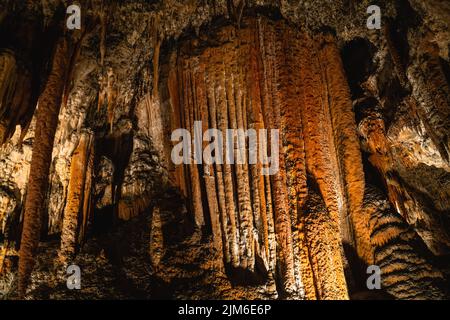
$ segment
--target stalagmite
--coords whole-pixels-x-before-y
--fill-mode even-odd
[[[45,196],[47,192],[48,181],[54,138],[58,120],[59,110],[66,80],[67,66],[71,56],[70,46],[65,38],[60,38],[57,43],[50,74],[48,78],[46,86],[39,100],[39,105],[36,116],[36,124],[35,135],[27,195],[25,206],[24,221],[22,237],[20,249],[19,272],[19,295],[24,296],[31,272],[34,265],[34,256],[39,240],[41,228],[42,205],[45,203]]]
[[[66,263],[73,259],[77,249],[77,245],[83,238],[89,215],[90,203],[91,185],[93,146],[93,135],[89,133],[85,133],[81,135],[77,148],[72,157],[70,169],[70,179],[68,189],[67,200],[64,212],[63,224],[61,238],[61,246],[59,254],[59,258],[61,262]]]

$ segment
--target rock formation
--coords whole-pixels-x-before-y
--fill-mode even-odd
[[[66,30],[64,13],[69,1],[59,0],[38,1],[6,0],[0,4],[0,276],[2,298],[104,298],[331,299],[391,298],[396,299],[448,299],[450,264],[450,121],[449,7],[437,1],[404,0],[381,1],[382,29],[366,28],[368,1],[220,1],[83,1],[82,30]],[[83,269],[82,290],[66,290],[66,267],[74,263]],[[367,288],[367,267],[373,265],[381,269],[381,290]]]

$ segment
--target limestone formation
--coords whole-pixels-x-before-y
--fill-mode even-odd
[[[318,299],[448,299],[450,236],[450,121],[449,7],[444,2],[419,0],[377,1],[382,9],[382,29],[366,29],[368,1],[269,1],[98,0],[83,2],[82,30],[65,30],[65,0],[5,0],[0,2],[0,288],[0,298],[23,299]],[[64,290],[68,264],[77,264],[83,271],[82,290]],[[381,269],[381,290],[368,290],[367,267],[375,265]],[[172,139],[177,131],[187,135],[188,141]]]

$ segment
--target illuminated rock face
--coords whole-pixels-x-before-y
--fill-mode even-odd
[[[121,13],[111,17],[100,7],[86,9],[87,20],[100,24],[72,37],[55,37],[54,0],[43,6],[4,4],[10,14],[0,15],[0,24],[13,35],[0,40],[0,282],[12,284],[18,276],[21,294],[33,298],[91,297],[96,298],[240,298],[339,299],[370,297],[437,299],[448,297],[450,234],[449,95],[448,33],[440,23],[446,16],[437,4],[414,1],[396,6],[386,3],[387,22],[379,32],[360,29],[362,15],[349,16],[350,30],[341,12],[365,12],[364,3],[317,1],[312,8],[303,8],[304,2],[283,1],[280,10],[265,1],[248,1],[245,10],[218,2],[214,5],[174,1],[157,6],[138,0],[111,9]],[[258,163],[197,163],[174,165],[170,154],[177,142],[171,140],[171,133],[183,127],[194,136],[197,122],[200,136],[209,129],[263,130],[279,130],[278,168],[273,174],[263,174],[268,165]],[[75,262],[85,271],[83,291],[49,293],[45,288],[59,288],[65,281],[65,266]],[[367,291],[368,265],[380,266],[382,290]],[[231,149],[249,154],[251,137],[235,141]],[[51,33],[47,50],[32,40]],[[22,15],[31,23],[19,27],[11,22]],[[211,143],[200,140],[200,149],[189,155],[194,158]],[[17,297],[17,288],[12,286],[7,295]],[[273,157],[274,149],[269,144],[266,158]],[[423,32],[426,23],[436,35]],[[326,9],[334,17],[324,22]],[[265,144],[257,135],[258,147]]]
[[[225,264],[255,272],[255,260],[262,261],[266,272],[280,279],[285,295],[298,297],[313,296],[319,291],[318,298],[342,299],[348,297],[343,267],[341,237],[349,244],[355,243],[351,217],[360,213],[364,191],[364,175],[349,90],[333,36],[321,35],[312,38],[289,27],[283,22],[273,22],[263,19],[249,19],[243,21],[240,29],[226,27],[216,32],[213,49],[206,43],[190,42],[183,45],[180,49],[173,68],[170,87],[178,86],[178,91],[170,97],[175,112],[180,114],[181,122],[176,124],[193,132],[193,121],[202,121],[204,131],[209,128],[225,129],[279,129],[280,133],[279,171],[271,176],[263,176],[259,164],[244,164],[186,165],[183,169],[187,173],[178,172],[177,181],[187,184],[192,196],[192,208],[199,228],[209,219],[214,240],[223,254]],[[318,222],[309,219],[309,230],[323,228],[328,240],[310,238],[302,228],[305,218],[305,205],[308,194],[307,171],[318,185],[325,203],[322,214],[330,217]],[[323,280],[318,291],[316,282],[305,286],[303,278],[312,274],[317,278],[326,273],[329,277]],[[301,253],[319,249],[322,262],[305,260]],[[236,149],[250,149],[247,140]]]

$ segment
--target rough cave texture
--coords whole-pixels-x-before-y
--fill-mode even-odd
[[[450,6],[446,1],[404,0],[376,2],[382,9],[382,29],[370,31],[366,26],[368,1],[285,1],[88,0],[75,2],[82,7],[82,30],[67,30],[65,10],[72,1],[54,0],[39,1],[2,0],[0,6],[0,296],[5,299],[350,299],[449,299],[450,280]],[[225,154],[226,146],[215,139],[201,142],[201,148],[186,156],[192,163],[175,165],[170,156],[179,141],[171,141],[171,133],[180,127],[199,137],[209,129],[267,130],[268,135],[235,139],[230,146],[235,157],[252,154],[252,141],[264,149],[265,161],[276,153],[269,143],[271,129],[279,130],[278,172],[266,176],[267,165],[259,162],[228,163],[196,161],[206,147]],[[68,290],[66,268],[73,263],[82,268],[81,290]],[[381,290],[368,290],[366,269],[373,264],[381,269]]]

